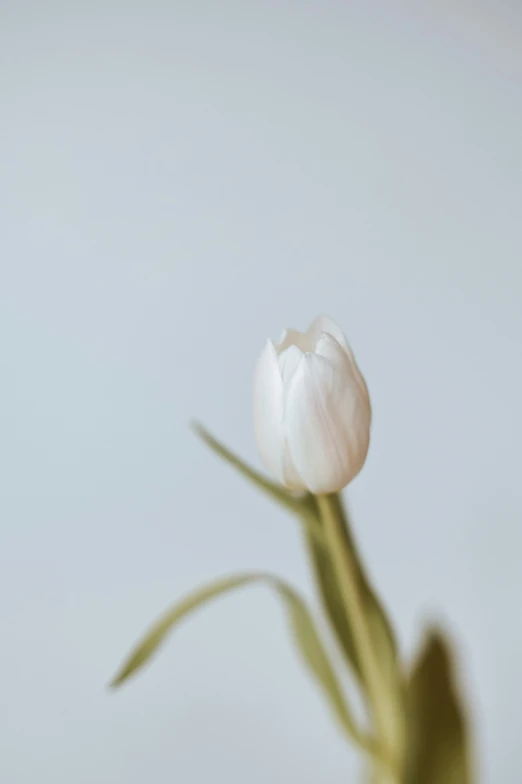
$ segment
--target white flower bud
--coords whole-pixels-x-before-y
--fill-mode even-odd
[[[294,490],[308,490],[315,494],[337,492],[347,485],[360,471],[366,459],[370,436],[371,408],[367,388],[344,334],[329,318],[320,315],[304,334],[295,330],[286,330],[278,344],[268,341],[258,361],[255,376],[254,412],[256,439],[261,456],[266,466],[283,485]]]

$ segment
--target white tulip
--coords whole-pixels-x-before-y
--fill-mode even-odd
[[[347,485],[360,471],[366,459],[370,438],[371,407],[367,388],[345,336],[335,323],[325,316],[319,316],[304,333],[291,329],[285,330],[278,345],[268,341],[258,361],[255,376],[254,412],[256,439],[261,456],[266,466],[283,485],[294,490],[307,490],[315,494],[337,492]]]

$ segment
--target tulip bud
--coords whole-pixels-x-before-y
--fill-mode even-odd
[[[366,459],[369,445],[371,408],[366,384],[357,366],[346,338],[337,325],[327,317],[319,316],[305,333],[290,329],[284,332],[278,345],[268,341],[258,361],[255,376],[254,407],[255,433],[260,454],[266,466],[281,483],[292,490],[307,490],[316,494],[337,492],[347,485],[360,471]]]

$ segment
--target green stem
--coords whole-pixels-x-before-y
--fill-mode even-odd
[[[339,505],[335,495],[318,495],[317,500],[320,513],[323,521],[325,538],[344,604],[352,626],[354,640],[361,669],[368,692],[368,696],[375,725],[377,740],[385,756],[389,761],[390,770],[397,768],[397,764],[392,758],[393,750],[389,747],[386,696],[367,618],[364,600],[357,577],[357,565],[350,548],[346,546],[346,535]]]

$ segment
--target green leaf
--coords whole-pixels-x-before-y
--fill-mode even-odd
[[[196,433],[216,454],[227,462],[264,492],[271,496],[274,500],[290,509],[293,513],[299,512],[300,506],[301,498],[290,493],[284,488],[265,477],[250,466],[218,440],[205,428],[198,422],[193,423],[193,428]]]
[[[335,716],[352,739],[371,753],[376,753],[372,740],[365,737],[358,728],[346,701],[340,684],[318,634],[312,617],[305,603],[291,586],[277,577],[263,573],[252,573],[231,576],[212,583],[199,589],[167,611],[149,630],[132,652],[112,681],[110,685],[115,688],[131,677],[153,657],[173,629],[182,619],[208,602],[226,593],[253,583],[264,583],[271,587],[283,601],[296,643],[306,664],[323,691]]]
[[[241,473],[242,475],[275,501],[289,510],[292,514],[296,514],[307,528],[310,535],[315,538],[320,546],[324,544],[319,524],[313,512],[313,495],[306,493],[296,494],[289,491],[280,485],[270,480],[250,466],[207,431],[200,423],[193,423],[193,428],[197,435],[220,457]]]
[[[408,683],[407,699],[408,719],[408,751],[406,784],[468,784],[472,781],[467,722],[456,687],[452,661],[448,643],[440,631],[433,630],[428,636],[424,646],[413,667]]]

